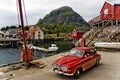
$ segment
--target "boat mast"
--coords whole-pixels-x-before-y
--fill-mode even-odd
[[[21,24],[22,27],[23,39],[25,51],[27,61],[26,62],[26,67],[28,68],[29,63],[30,63],[28,59],[28,54],[26,42],[25,36],[24,23],[23,15],[22,6],[21,0],[18,0],[19,11]]]

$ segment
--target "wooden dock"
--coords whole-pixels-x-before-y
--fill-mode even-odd
[[[0,38],[0,47],[13,47],[18,45],[18,42],[21,40],[14,38]]]

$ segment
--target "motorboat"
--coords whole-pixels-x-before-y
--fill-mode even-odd
[[[115,49],[120,48],[120,42],[96,42],[94,43],[95,47],[106,48],[117,48]]]

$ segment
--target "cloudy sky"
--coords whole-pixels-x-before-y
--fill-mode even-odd
[[[87,21],[88,21],[92,18],[97,16],[98,14],[99,16],[99,13],[103,5],[106,0],[24,0],[25,4],[26,11],[28,22],[29,25],[36,24],[38,22],[39,18],[42,18],[52,10],[56,9],[63,6],[68,6],[70,7],[79,14]],[[4,26],[11,25],[18,25],[17,9],[16,4],[16,0],[1,0],[0,5],[0,28]],[[118,1],[116,0],[110,0],[113,1]]]

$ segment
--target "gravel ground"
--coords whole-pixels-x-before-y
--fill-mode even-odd
[[[100,65],[96,67],[94,67],[90,69],[82,74],[81,75],[79,79],[76,79],[79,80],[120,80],[120,51],[98,51],[98,54],[99,52],[102,56],[102,59]],[[40,62],[42,61],[47,66],[41,69],[39,68],[31,68],[27,70],[24,69],[26,68],[20,68],[22,69],[11,71],[4,74],[6,75],[13,74],[13,75],[10,80],[76,80],[72,77],[62,76],[64,75],[59,75],[52,71],[51,68],[52,62],[58,58],[62,57],[62,56],[66,55],[66,53],[63,53],[56,55],[40,59],[36,60],[36,62]],[[1,80],[6,80],[6,77],[2,78],[4,79],[0,79]],[[0,71],[4,70],[2,69],[4,68],[0,68]]]

